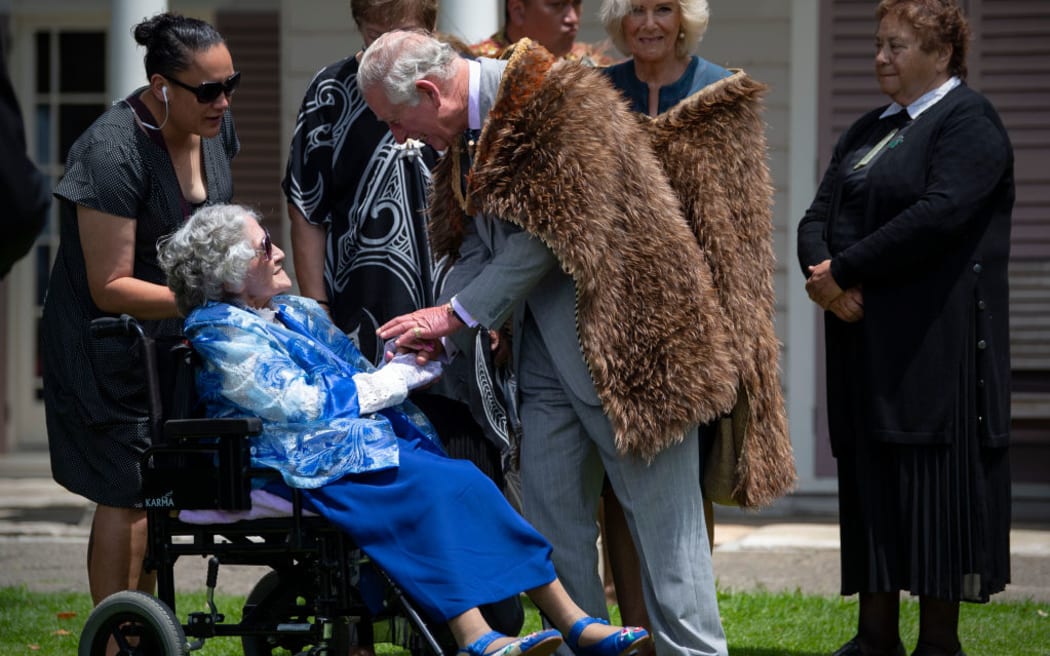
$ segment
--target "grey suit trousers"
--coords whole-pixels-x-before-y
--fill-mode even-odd
[[[638,458],[620,456],[614,448],[612,427],[600,406],[582,401],[560,377],[534,319],[528,314],[519,333],[519,384],[523,430],[521,461],[524,515],[553,545],[553,561],[560,578],[570,595],[589,615],[607,617],[603,587],[599,576],[597,510],[605,473],[623,507],[641,561],[643,589],[658,655],[726,655],[728,651],[718,609],[712,565],[701,500],[697,429],[691,430],[682,443],[662,451],[650,465]],[[558,654],[570,656],[571,652],[563,645]]]

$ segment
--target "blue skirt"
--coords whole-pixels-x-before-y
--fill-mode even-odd
[[[496,486],[469,461],[452,459],[431,450],[425,441],[400,439],[399,465],[396,469],[349,475],[322,488],[301,490],[308,505],[351,536],[361,549],[400,586],[429,619],[443,622],[479,605],[497,602],[554,581],[556,575],[550,559],[551,545],[508,504]]]

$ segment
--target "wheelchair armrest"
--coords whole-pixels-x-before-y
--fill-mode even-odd
[[[165,439],[200,438],[244,437],[261,434],[262,428],[261,420],[255,416],[246,418],[192,419],[173,419],[165,422],[163,430]]]
[[[250,444],[246,438],[261,433],[262,425],[259,417],[243,418],[197,419],[174,419],[166,421],[163,428],[165,442],[151,446],[145,453],[142,472],[143,478],[144,504],[147,508],[247,510],[251,507]]]

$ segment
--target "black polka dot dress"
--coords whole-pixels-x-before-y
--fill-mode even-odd
[[[46,417],[52,469],[55,480],[70,490],[100,504],[118,507],[141,506],[139,460],[150,442],[145,392],[138,353],[130,341],[93,339],[88,332],[90,321],[107,314],[94,305],[89,290],[76,216],[77,205],[136,221],[134,264],[134,277],[162,285],[165,281],[156,259],[157,239],[177,229],[190,209],[186,204],[166,150],[138,125],[128,101],[115,103],[80,136],[69,151],[65,174],[53,192],[60,203],[60,244],[50,278],[40,329]],[[229,202],[233,195],[230,162],[240,147],[229,111],[217,136],[202,140],[202,155],[207,188],[207,203]],[[157,338],[181,334],[181,318],[142,322],[147,333]]]

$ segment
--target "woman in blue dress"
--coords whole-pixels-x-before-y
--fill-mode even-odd
[[[676,0],[671,2],[652,0],[604,0],[600,10],[601,19],[617,49],[630,57],[626,60],[602,70],[627,98],[633,111],[651,116],[662,114],[690,95],[712,83],[732,75],[727,69],[692,54],[707,28],[708,9],[706,0]]]
[[[253,464],[277,469],[289,487],[301,488],[310,507],[350,534],[358,545],[402,587],[432,621],[447,622],[463,654],[508,656],[549,654],[565,640],[575,653],[599,656],[627,654],[651,642],[645,629],[611,627],[587,615],[567,596],[550,563],[550,544],[511,508],[494,484],[471,463],[446,457],[435,433],[421,413],[405,400],[410,390],[431,383],[440,373],[440,364],[417,365],[411,353],[395,357],[376,370],[314,300],[284,294],[292,284],[282,265],[285,253],[275,246],[253,212],[236,204],[204,207],[160,246],[160,260],[181,312],[186,315],[185,332],[203,361],[196,385],[210,417],[259,416],[263,422],[263,433],[252,441]],[[477,607],[513,596],[525,591],[557,628],[515,639],[491,631]]]

